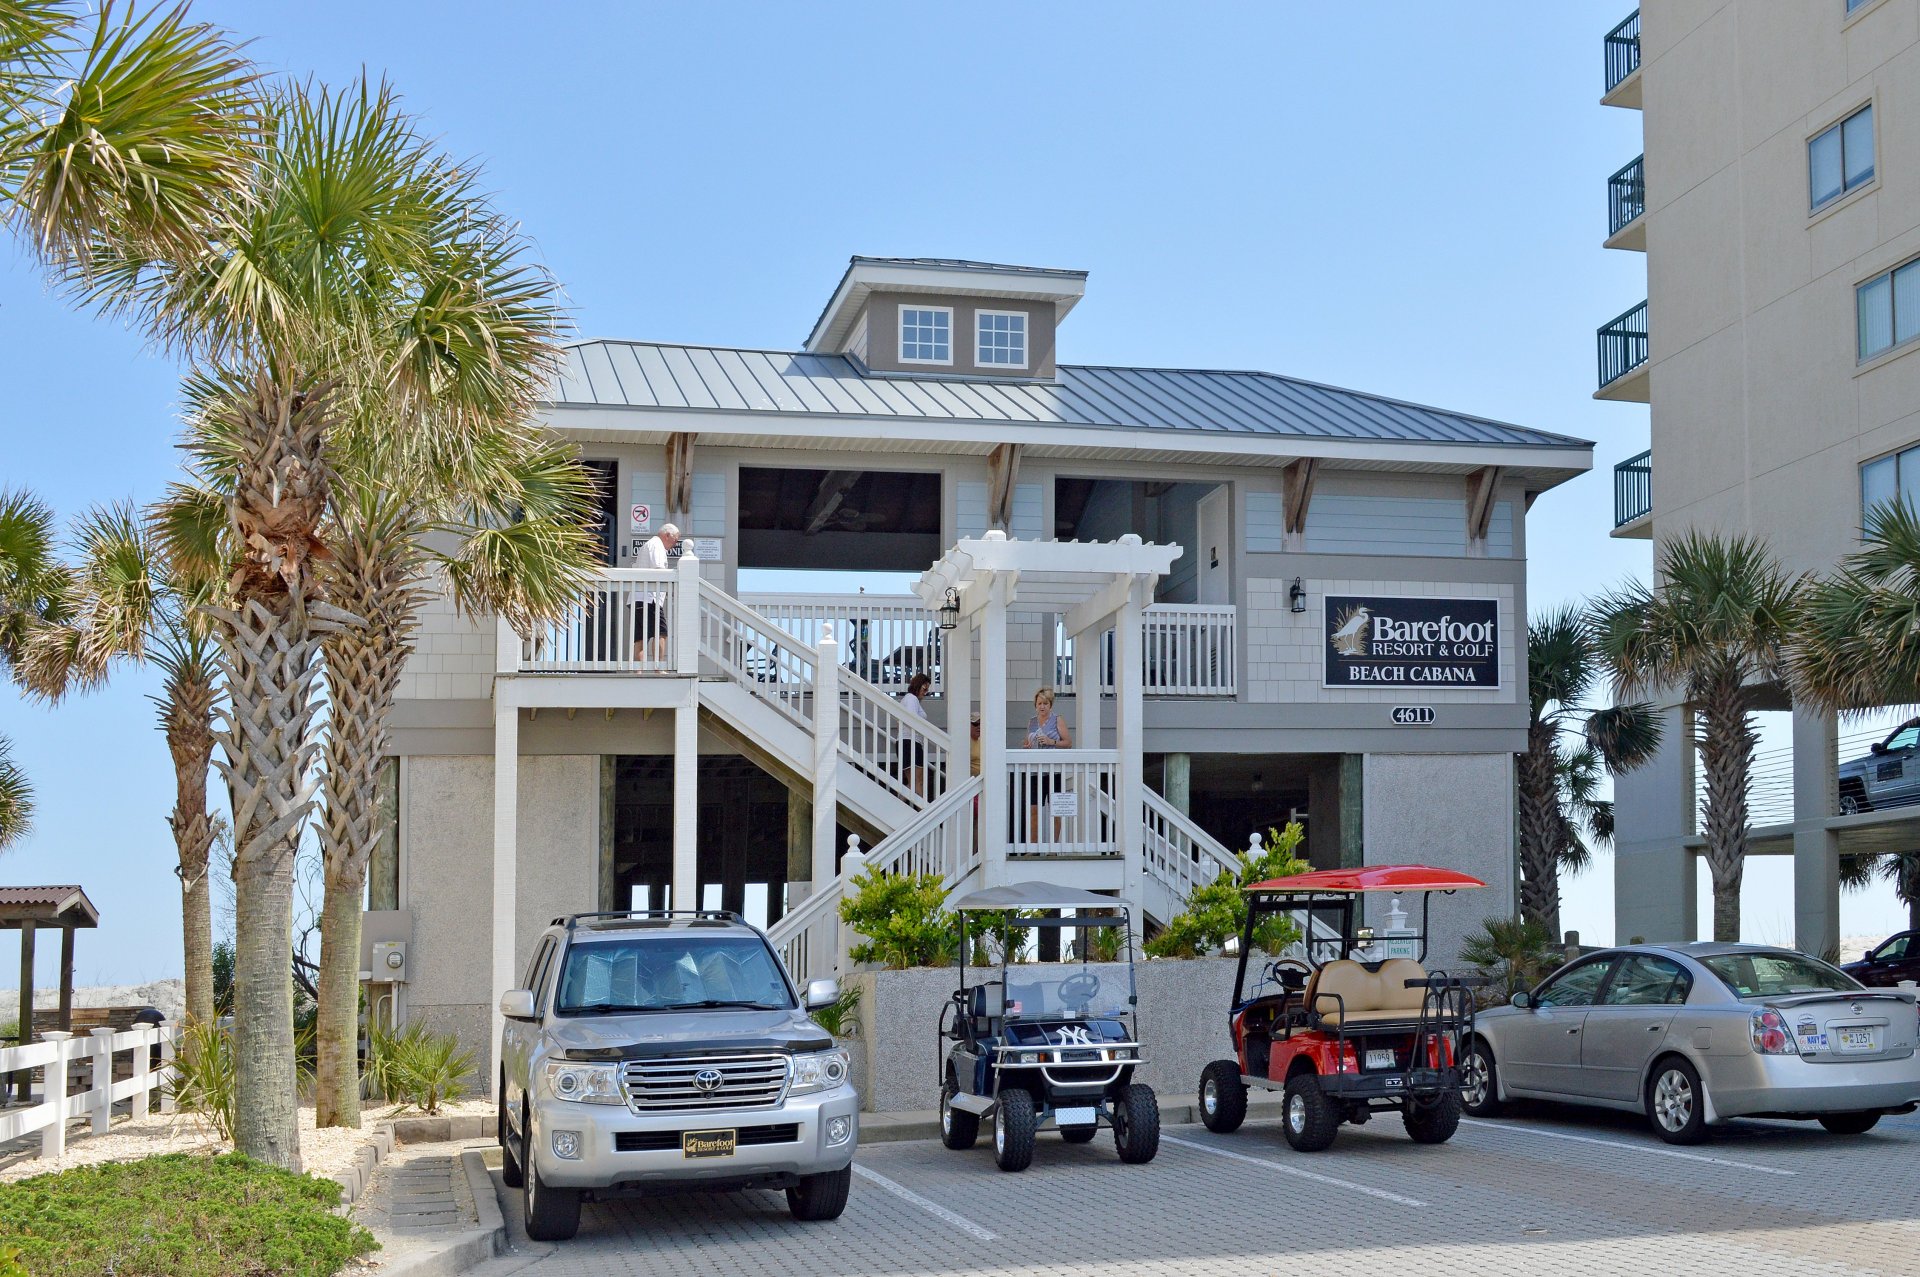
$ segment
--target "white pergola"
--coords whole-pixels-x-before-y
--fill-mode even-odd
[[[1073,646],[1075,742],[1079,747],[1113,749],[1117,779],[1118,833],[1127,884],[1135,884],[1142,867],[1143,616],[1158,583],[1183,551],[1180,546],[1149,544],[1130,533],[1113,542],[1020,541],[997,530],[959,541],[923,574],[914,589],[929,611],[957,603],[960,623],[946,634],[941,663],[953,758],[968,758],[970,712],[977,695],[982,728],[980,828],[998,834],[1008,828],[1008,787],[996,779],[1007,775],[1008,614],[1016,602],[1022,611],[1060,613]],[[1115,732],[1111,744],[1101,741],[1099,637],[1109,623],[1114,629]],[[1005,855],[984,856],[985,886],[999,886],[1009,879]],[[972,687],[976,640],[981,686]]]

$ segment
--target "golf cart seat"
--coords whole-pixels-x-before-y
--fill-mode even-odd
[[[969,1001],[968,1014],[972,1019],[974,1033],[978,1035],[990,1035],[997,1032],[1004,1017],[1004,987],[998,980],[971,986],[967,991]]]
[[[1418,1020],[1427,995],[1424,987],[1407,988],[1406,981],[1424,979],[1427,973],[1418,962],[1402,958],[1386,960],[1376,971],[1357,961],[1337,960],[1326,963],[1317,971],[1307,989],[1306,1006],[1324,1028],[1348,1026],[1412,1023]]]

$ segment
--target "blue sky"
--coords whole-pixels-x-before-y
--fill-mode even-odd
[[[1270,369],[1594,439],[1594,472],[1541,498],[1529,518],[1533,606],[1576,597],[1646,566],[1645,542],[1611,542],[1611,465],[1647,446],[1644,408],[1594,402],[1594,328],[1645,295],[1642,257],[1603,251],[1606,176],[1640,151],[1638,113],[1599,108],[1602,36],[1629,4],[1490,3],[1463,11],[1424,3],[1154,6],[1122,3],[1034,6],[509,4],[484,0],[266,5],[200,0],[195,11],[253,38],[252,54],[270,69],[340,81],[365,68],[389,75],[452,152],[482,158],[501,207],[521,220],[567,288],[579,335],[795,347],[851,254],[957,256],[1088,269],[1088,296],[1060,333],[1061,360]],[[177,893],[166,826],[171,780],[142,673],[50,714],[0,691],[0,722],[40,789],[39,830],[0,863],[0,882],[83,881],[109,923],[78,946],[82,981],[151,979],[178,970]],[[175,370],[112,325],[69,311],[16,255],[0,266],[0,324],[11,376],[0,423],[0,485],[29,484],[67,516],[100,499],[155,497],[176,465]],[[1610,936],[1611,874],[1601,869],[1570,885],[1567,925]],[[1749,908],[1790,921],[1790,872],[1784,860],[1749,869]],[[1898,915],[1850,898],[1847,929],[1886,930]]]

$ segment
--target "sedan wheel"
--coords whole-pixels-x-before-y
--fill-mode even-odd
[[[1499,1100],[1495,1073],[1495,1066],[1490,1049],[1485,1042],[1475,1041],[1468,1050],[1461,1070],[1461,1100],[1465,1112],[1476,1117],[1497,1117],[1503,1106]]]
[[[1699,1143],[1706,1135],[1704,1096],[1697,1071],[1684,1060],[1671,1058],[1658,1064],[1648,1086],[1646,1099],[1647,1113],[1654,1130],[1665,1141],[1676,1144]]]

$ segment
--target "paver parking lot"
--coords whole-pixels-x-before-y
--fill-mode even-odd
[[[1168,1128],[1159,1159],[1143,1168],[1119,1164],[1108,1139],[1077,1148],[1043,1135],[1031,1171],[1013,1176],[996,1171],[985,1145],[957,1154],[928,1141],[864,1146],[847,1213],[833,1224],[796,1225],[778,1193],[666,1196],[587,1205],[579,1237],[544,1254],[518,1231],[518,1194],[503,1194],[521,1254],[477,1271],[552,1277],[690,1273],[758,1277],[960,1273],[1173,1275],[1288,1272],[1316,1262],[1354,1271],[1466,1275],[1555,1272],[1586,1274],[1920,1274],[1920,1115],[1886,1119],[1866,1137],[1836,1137],[1811,1124],[1741,1121],[1707,1144],[1679,1150],[1659,1142],[1631,1117],[1541,1107],[1530,1116],[1469,1124],[1445,1147],[1415,1146],[1391,1116],[1343,1132],[1332,1151],[1304,1156],[1287,1148],[1276,1123],[1251,1121],[1233,1136],[1216,1136],[1197,1126]]]

